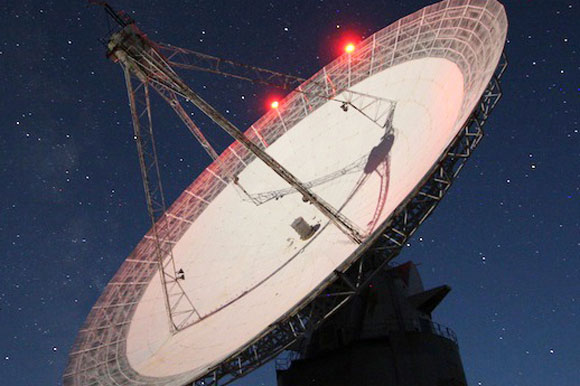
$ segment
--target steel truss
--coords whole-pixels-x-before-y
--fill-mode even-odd
[[[144,82],[147,82],[162,95],[167,92],[179,94],[194,105],[237,141],[258,158],[302,195],[305,201],[313,205],[348,237],[355,243],[360,244],[364,236],[360,229],[345,216],[320,197],[307,188],[295,176],[252,141],[238,128],[190,88],[175,72],[166,59],[146,37],[136,28],[134,24],[130,24],[112,36],[109,45],[109,56],[118,61]]]
[[[330,317],[342,306],[363,290],[377,273],[386,267],[400,252],[410,238],[437,206],[483,137],[483,128],[489,116],[502,96],[500,80],[508,65],[506,55],[502,54],[500,62],[481,99],[463,127],[429,174],[390,217],[364,244],[367,248],[346,262],[327,279],[325,288],[304,301],[302,306],[271,327],[257,342],[245,348],[218,366],[205,376],[190,384],[192,386],[227,384],[245,375],[271,360],[285,350],[298,346],[304,336]]]
[[[308,79],[246,64],[171,45],[157,42],[156,48],[166,59],[168,64],[172,67],[211,73],[235,79],[247,81],[258,84],[275,87],[284,90],[293,90],[312,97],[319,97],[349,105],[353,96],[360,96],[392,103],[395,101],[347,89],[339,92],[345,92],[346,98],[340,99],[336,98],[337,88],[329,83],[327,77],[324,82],[312,82],[319,87],[318,91],[311,90],[307,91],[301,90],[300,86]]]
[[[142,179],[148,213],[152,226],[151,231],[155,249],[155,257],[158,264],[165,304],[172,334],[186,325],[191,324],[193,320],[200,320],[200,315],[179,281],[184,278],[184,273],[176,267],[172,250],[175,242],[166,236],[170,233],[165,229],[158,229],[163,227],[167,228],[167,223],[158,223],[159,218],[166,213],[166,206],[158,162],[157,153],[153,132],[151,109],[148,83],[133,78],[129,69],[124,66],[124,72],[134,130],[134,138],[137,148]],[[138,85],[133,87],[133,80],[137,81]]]
[[[187,114],[177,99],[177,95],[183,96],[270,168],[303,196],[303,200],[310,203],[314,206],[356,244],[361,244],[364,236],[358,226],[320,197],[314,193],[291,173],[252,141],[240,130],[190,88],[175,72],[166,59],[156,48],[137,28],[134,24],[130,23],[117,33],[113,34],[108,44],[108,56],[120,63],[124,70],[129,97],[148,211],[153,225],[153,236],[160,269],[165,301],[172,333],[175,333],[204,319],[205,315],[200,315],[179,282],[183,275],[183,271],[177,271],[172,252],[173,240],[166,240],[159,237],[156,222],[166,210],[153,136],[149,98],[149,85],[158,92],[171,106],[211,157],[215,160],[219,158],[216,152]],[[132,76],[140,82],[139,88],[144,90],[144,111],[138,111],[136,94],[131,82]],[[147,123],[149,130],[144,131],[140,130],[142,116],[148,117]],[[239,185],[236,176],[230,175],[230,180],[234,182],[247,194],[244,188]],[[147,141],[143,142],[145,132],[149,135]],[[150,184],[150,179],[156,179],[156,184]],[[152,146],[149,151],[144,150],[148,145]],[[163,260],[165,255],[169,256],[164,264]]]
[[[239,350],[201,376],[195,371],[160,377],[145,376],[136,371],[129,362],[127,337],[136,309],[152,278],[159,273],[158,244],[167,247],[162,240],[178,240],[228,184],[229,176],[234,176],[257,158],[236,140],[190,185],[139,243],[108,284],[91,310],[73,345],[63,377],[63,385],[126,384],[176,385],[191,384],[193,378],[196,385],[227,383],[246,374],[287,348],[294,347],[305,333],[312,330],[357,293],[371,277],[394,257],[419,225],[435,207],[481,138],[483,123],[501,95],[498,81],[505,68],[503,57],[493,79],[492,74],[504,45],[507,28],[507,20],[502,6],[495,0],[447,0],[429,6],[402,19],[377,32],[360,44],[350,57],[343,55],[323,68],[286,97],[276,111],[269,111],[249,128],[244,134],[263,151],[305,117],[338,95],[349,101],[362,95],[348,94],[348,88],[373,75],[402,63],[423,58],[435,58],[447,60],[457,65],[464,77],[464,96],[457,122],[467,122],[442,157],[406,201],[348,259],[297,306]],[[130,67],[130,71],[138,81],[135,88],[137,96],[147,88],[139,88],[139,82],[157,90],[159,77],[147,81],[139,67]],[[115,12],[105,4],[96,1],[124,28],[132,24],[132,20]],[[147,113],[141,115],[143,106],[136,102],[141,132],[147,134]],[[147,168],[148,173],[153,174],[150,185],[155,192],[156,169]],[[183,95],[173,89],[175,95]]]

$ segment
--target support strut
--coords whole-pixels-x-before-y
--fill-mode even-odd
[[[165,90],[169,90],[183,96],[219,126],[269,167],[303,196],[304,201],[311,203],[352,241],[357,244],[363,243],[363,234],[356,225],[320,197],[311,191],[297,178],[273,158],[247,138],[244,133],[190,88],[176,73],[171,67],[165,58],[145,36],[139,31],[135,25],[131,24],[112,36],[108,46],[110,57],[120,62],[141,79],[146,82],[161,93]]]

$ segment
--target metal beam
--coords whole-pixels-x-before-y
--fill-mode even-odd
[[[357,244],[361,244],[364,236],[359,227],[324,200],[309,189],[294,175],[249,139],[245,134],[194,91],[178,76],[164,57],[147,38],[142,35],[134,25],[130,25],[112,36],[108,46],[110,55],[113,59],[117,60],[144,82],[150,83],[152,87],[162,94],[167,90],[174,92],[183,96],[231,136],[257,157],[303,196],[303,200],[313,205],[334,224],[352,241]]]

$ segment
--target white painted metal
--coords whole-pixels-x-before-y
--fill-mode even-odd
[[[226,358],[294,306],[340,265],[358,247],[311,205],[303,202],[299,194],[290,194],[257,206],[239,195],[232,183],[219,194],[188,229],[173,249],[176,266],[184,269],[187,279],[181,282],[203,320],[173,336],[168,328],[160,281],[154,277],[136,310],[127,338],[127,352],[130,365],[142,374],[168,376],[194,369],[202,371]],[[463,77],[458,67],[445,59],[425,58],[401,64],[370,77],[356,85],[354,89],[398,101],[394,114],[394,143],[390,152],[382,159],[371,159],[379,166],[368,175],[363,171],[373,147],[379,145],[386,132],[352,108],[344,112],[337,103],[327,103],[302,120],[266,150],[302,181],[309,181],[345,168],[361,159],[366,161],[353,171],[312,189],[369,234],[394,210],[428,171],[459,130],[463,122],[458,120],[463,96]],[[240,182],[250,188],[249,194],[279,190],[287,184],[259,160],[255,160],[239,174]],[[311,224],[321,224],[321,230],[311,239],[302,242],[290,224],[300,215]],[[386,189],[386,202],[381,203],[382,189]]]
[[[235,142],[180,196],[160,221],[167,223],[165,239],[176,240],[173,252],[176,266],[186,272],[182,284],[203,319],[172,336],[168,326],[161,285],[153,260],[153,244],[148,234],[119,270],[95,305],[76,341],[65,376],[65,384],[182,384],[197,378],[248,344],[260,338],[270,324],[284,316],[310,294],[320,289],[321,282],[359,247],[297,195],[287,191],[285,182]],[[321,181],[311,189],[368,233],[380,225],[430,170],[475,107],[497,64],[505,41],[507,22],[502,6],[496,0],[453,0],[434,4],[376,33],[357,48],[351,59],[340,57],[300,87],[306,93],[293,93],[280,103],[279,111],[270,111],[245,134],[304,182]],[[278,199],[252,201],[218,177],[236,174],[248,192],[257,197],[284,191]],[[303,242],[289,224],[299,216],[311,224],[322,224],[316,235]],[[397,101],[391,128],[381,128],[392,106],[388,103],[370,103],[368,98],[345,91],[350,81],[352,90]],[[317,96],[327,91],[327,95],[350,100],[353,106],[344,113],[338,103]],[[376,119],[378,125],[353,107]]]

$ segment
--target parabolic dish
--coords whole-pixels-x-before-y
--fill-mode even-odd
[[[265,336],[272,325],[304,305],[325,286],[336,269],[350,263],[369,245],[354,243],[274,173],[235,142],[184,191],[160,221],[172,246],[175,263],[187,275],[181,283],[199,314],[186,322],[189,326],[172,335],[168,321],[151,231],[137,246],[102,293],[75,341],[64,377],[65,384],[159,384],[180,385],[200,378],[224,361]],[[500,59],[507,31],[507,19],[503,8],[496,0],[465,0],[439,2],[400,20],[363,41],[351,55],[343,55],[321,70],[246,131],[246,135],[352,222],[369,238],[410,195],[438,162],[479,101]],[[303,241],[290,225],[299,217],[319,227],[313,236]],[[251,194],[252,200],[226,179],[230,173],[237,175],[242,186]],[[345,112],[337,100],[348,100],[351,104]]]

